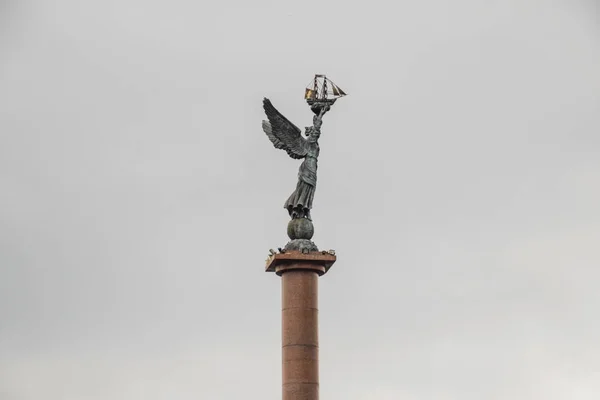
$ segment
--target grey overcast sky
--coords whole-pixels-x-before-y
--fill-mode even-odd
[[[600,26],[598,1],[561,0],[297,1],[2,0],[0,6],[0,400],[115,400],[280,399],[280,279],[263,271],[267,250],[285,245],[287,216],[282,204],[294,188],[299,162],[274,149],[261,129],[263,95],[301,128],[310,124],[312,115],[301,96],[314,73],[326,73],[348,93],[324,119],[318,184],[313,211],[318,246],[338,251],[338,263],[320,282],[321,398],[352,400],[597,400],[600,395]]]

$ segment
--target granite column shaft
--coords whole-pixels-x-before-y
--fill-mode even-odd
[[[289,251],[284,253],[272,255],[267,261],[266,272],[274,272],[281,277],[282,283],[282,400],[319,400],[319,352],[318,329],[318,283],[319,277],[325,274],[336,260],[335,255],[325,252],[309,252]]]
[[[282,395],[283,400],[319,400],[318,330],[318,275],[315,270],[293,269],[282,273]]]

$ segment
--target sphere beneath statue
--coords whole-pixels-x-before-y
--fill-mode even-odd
[[[298,239],[306,239],[310,240],[314,234],[314,227],[312,221],[307,218],[298,218],[290,220],[288,224],[287,231],[289,238],[293,240]]]

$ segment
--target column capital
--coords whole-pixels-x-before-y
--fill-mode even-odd
[[[287,251],[284,253],[274,254],[269,257],[266,262],[266,272],[274,272],[278,275],[281,276],[284,272],[292,270],[309,270],[317,272],[320,276],[326,274],[336,260],[336,256],[326,251],[319,251],[304,253],[297,251]]]

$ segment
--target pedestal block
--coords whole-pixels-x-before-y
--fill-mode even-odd
[[[267,262],[267,272],[274,272],[282,278],[282,400],[318,400],[319,396],[318,334],[318,277],[326,273],[336,260],[335,256],[325,252],[313,252],[309,253],[293,252],[288,252],[281,254],[275,254]]]

